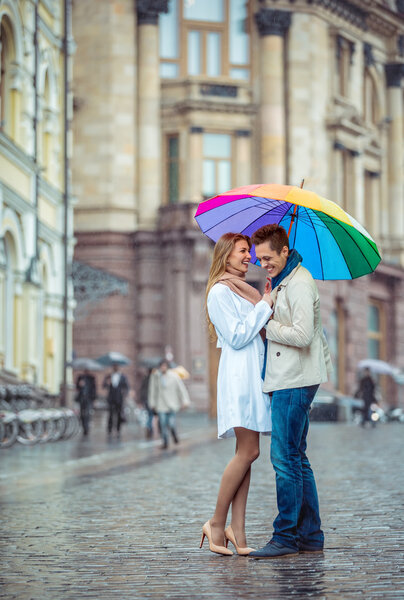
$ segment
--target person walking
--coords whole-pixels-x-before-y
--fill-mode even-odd
[[[217,337],[217,344],[221,349],[217,383],[217,417],[219,438],[236,437],[235,455],[226,467],[222,476],[214,514],[202,527],[201,548],[205,537],[208,537],[210,551],[231,556],[233,552],[227,546],[230,539],[238,554],[247,555],[254,549],[247,547],[245,528],[246,507],[251,475],[251,465],[259,456],[259,433],[270,434],[271,428],[270,404],[268,395],[262,391],[261,372],[264,360],[264,346],[260,333],[272,313],[273,302],[267,289],[263,296],[245,280],[251,257],[250,253],[251,243],[249,237],[240,234],[228,233],[220,238],[215,246],[206,291],[206,309],[208,325],[211,335]],[[230,526],[225,528],[230,504],[232,508]]]
[[[376,422],[371,419],[371,404],[377,404],[377,401],[375,395],[376,386],[371,374],[370,368],[365,368],[362,375],[359,383],[359,387],[356,393],[355,392],[355,397],[361,398],[363,402],[362,413],[361,426],[365,427],[367,421],[374,427],[376,426]]]
[[[263,390],[272,394],[271,404],[273,429],[271,444],[271,461],[276,474],[276,483],[278,514],[273,524],[274,529],[271,540],[264,547],[250,554],[252,558],[267,559],[296,554],[300,551],[323,551],[324,536],[321,526],[318,497],[315,480],[306,452],[309,423],[309,410],[320,383],[325,382],[331,369],[330,355],[323,331],[320,314],[320,301],[317,287],[309,271],[301,265],[302,258],[296,250],[289,250],[288,236],[284,228],[277,225],[268,225],[257,230],[252,237],[257,257],[271,280],[274,303],[274,314],[265,327],[268,344],[268,356]]]
[[[129,390],[129,385],[126,377],[119,369],[119,365],[115,364],[112,367],[112,373],[107,375],[104,379],[103,384],[103,388],[108,389],[107,400],[109,413],[107,429],[108,435],[112,435],[113,427],[115,426],[118,438],[120,435],[120,431],[125,398]]]
[[[150,408],[148,399],[149,393],[149,385],[150,377],[152,373],[153,369],[152,368],[148,368],[146,373],[143,378],[139,390],[139,405],[147,412],[146,429],[146,438],[150,440],[153,436],[153,419],[155,415],[155,411]]]
[[[179,376],[169,369],[169,362],[165,359],[161,361],[158,369],[154,370],[150,376],[148,397],[149,409],[156,411],[158,415],[162,440],[162,449],[168,449],[169,433],[170,431],[176,445],[179,441],[176,429],[176,414],[180,409],[190,406],[190,401],[187,389]]]
[[[83,373],[79,375],[76,381],[76,386],[77,394],[75,400],[79,403],[80,409],[80,418],[83,430],[83,435],[87,436],[89,432],[90,421],[91,417],[91,412],[96,395],[96,387],[95,378],[88,369],[85,369]]]

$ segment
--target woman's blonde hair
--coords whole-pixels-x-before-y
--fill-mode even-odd
[[[251,241],[249,237],[245,235],[236,233],[226,233],[219,238],[215,245],[206,289],[205,300],[205,312],[208,325],[209,334],[212,339],[216,339],[216,334],[214,326],[210,319],[207,307],[207,298],[209,293],[212,288],[221,278],[226,271],[227,262],[230,255],[238,241],[247,241],[250,250],[251,248]]]

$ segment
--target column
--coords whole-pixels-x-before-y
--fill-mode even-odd
[[[247,130],[236,130],[236,149],[235,153],[236,173],[236,187],[239,187],[251,184],[251,133]]]
[[[257,25],[260,36],[260,62],[261,84],[260,118],[261,140],[261,183],[285,183],[286,171],[286,132],[285,105],[284,38],[291,22],[291,12],[262,8],[255,15]]]
[[[390,119],[390,125],[388,139],[388,183],[389,215],[390,233],[393,239],[397,240],[404,235],[404,210],[403,206],[404,202],[403,193],[404,177],[402,161],[403,137],[403,100],[401,84],[401,80],[404,74],[404,64],[398,63],[385,65],[387,88],[388,118]]]
[[[159,12],[167,12],[168,0],[137,0],[138,30],[138,203],[139,225],[143,229],[152,227],[156,220],[158,209],[161,203],[161,138],[160,115],[159,41],[158,34],[158,18]]]
[[[202,174],[203,152],[203,128],[199,127],[190,127],[188,135],[188,152],[187,175],[187,188],[186,193],[187,201],[198,203],[202,200]]]

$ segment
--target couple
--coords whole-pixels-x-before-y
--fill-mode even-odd
[[[231,541],[238,554],[260,559],[269,559],[296,554],[300,551],[322,551],[324,540],[320,519],[315,479],[306,454],[306,441],[309,424],[309,409],[320,383],[325,382],[331,367],[330,357],[321,322],[318,289],[310,273],[300,265],[302,258],[296,250],[289,250],[288,236],[284,228],[277,225],[269,225],[261,228],[250,238],[241,234],[226,233],[216,242],[206,293],[207,317],[210,331],[217,334],[218,345],[222,350],[219,366],[217,392],[218,438],[237,437],[235,454],[223,473],[214,515],[203,527],[201,545],[207,536],[211,551],[225,555],[233,555],[227,544]],[[275,520],[272,538],[263,549],[255,550],[246,546],[245,517],[252,463],[259,455],[259,433],[270,434],[272,428],[271,459],[276,475],[277,504],[279,513]],[[267,270],[271,285],[267,282],[263,296],[245,281],[251,256],[250,251],[253,242],[261,267]],[[264,384],[261,378],[264,362],[264,333],[268,344]],[[232,505],[231,524],[225,529],[229,506]]]

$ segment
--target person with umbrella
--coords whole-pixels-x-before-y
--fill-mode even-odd
[[[251,474],[251,465],[259,455],[259,433],[269,434],[271,430],[270,405],[268,395],[262,392],[261,372],[264,360],[264,346],[260,333],[272,313],[272,300],[268,290],[262,295],[245,281],[251,257],[251,242],[249,237],[241,234],[227,233],[221,237],[215,245],[206,292],[206,310],[209,329],[221,350],[217,383],[217,413],[219,438],[236,437],[236,452],[223,473],[213,517],[202,526],[201,548],[206,535],[208,537],[210,551],[229,556],[233,552],[227,548],[228,540],[232,542],[238,554],[247,555],[253,550],[247,546],[245,530],[245,514]],[[227,516],[231,504],[231,524],[225,529]]]
[[[271,404],[273,428],[271,446],[271,459],[276,475],[277,504],[279,513],[275,520],[272,538],[265,547],[250,554],[253,559],[269,559],[287,555],[297,554],[301,551],[323,551],[324,535],[321,528],[317,491],[314,476],[306,454],[307,438],[309,423],[309,409],[320,384],[327,381],[331,366],[330,355],[321,324],[319,292],[312,276],[301,264],[302,256],[294,249],[289,251],[289,240],[286,230],[279,225],[273,224],[261,228],[253,234],[252,239],[260,266],[267,271],[273,288],[274,310],[273,318],[266,324],[266,335],[268,343],[268,356],[263,390],[272,394]]]
[[[370,369],[367,367],[364,369],[359,382],[359,387],[355,394],[355,397],[362,399],[363,403],[362,412],[362,417],[361,424],[363,428],[368,421],[374,428],[376,426],[376,422],[371,420],[371,408],[372,404],[378,404],[375,395],[376,385],[372,376]]]
[[[107,401],[109,413],[107,429],[108,435],[111,435],[115,424],[117,435],[119,438],[123,414],[124,401],[129,390],[129,386],[127,378],[120,370],[120,365],[116,363],[112,363],[112,373],[107,375],[104,379],[102,387],[108,389]]]
[[[77,394],[75,399],[80,404],[80,418],[83,430],[83,435],[87,436],[89,432],[91,413],[93,403],[96,397],[96,386],[95,377],[90,373],[89,369],[85,368],[83,373],[78,376],[76,383]]]

